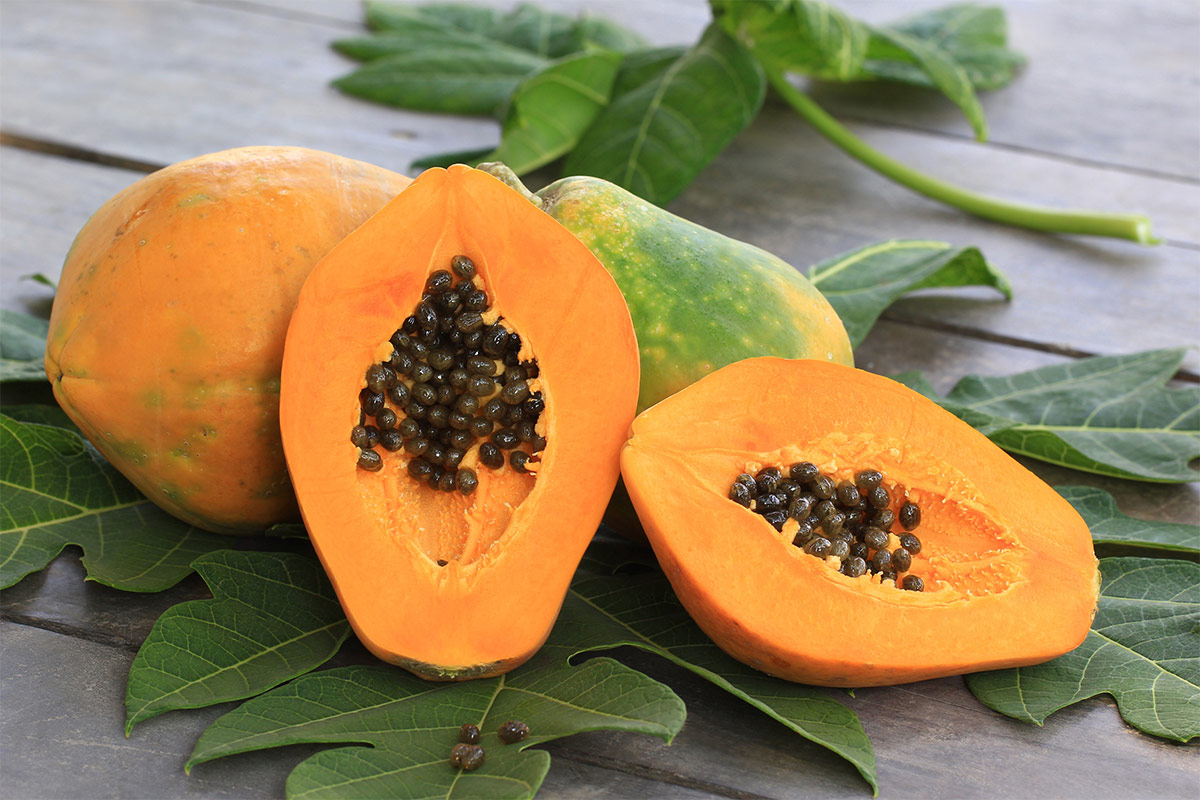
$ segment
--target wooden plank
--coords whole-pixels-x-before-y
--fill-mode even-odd
[[[22,276],[40,273],[55,281],[59,278],[65,256],[77,232],[102,203],[141,176],[139,172],[32,153],[11,147],[0,147],[0,170],[3,174],[4,191],[0,193],[0,307],[11,310],[47,315],[54,290],[41,284],[26,280]]]
[[[1011,46],[1028,56],[1028,66],[1008,88],[982,95],[981,100],[989,122],[993,144],[1184,178],[1194,182],[1200,179],[1200,98],[1194,43],[1200,39],[1200,6],[1190,0],[1162,0],[1152,3],[1118,0],[1090,4],[1085,14],[1073,0],[1006,0]],[[884,85],[825,85],[814,96],[833,113],[970,138],[971,130],[956,107],[932,92]],[[836,5],[873,23],[885,23],[918,10],[946,5],[942,0],[910,0],[902,5],[886,0],[844,0]]]

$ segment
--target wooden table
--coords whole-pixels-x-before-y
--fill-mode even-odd
[[[1003,374],[1085,356],[1195,344],[1200,325],[1200,6],[1193,0],[1102,0],[1090,3],[1007,0],[1013,41],[1032,61],[1010,88],[983,97],[993,138],[975,144],[955,107],[933,93],[885,86],[818,87],[814,96],[870,143],[912,165],[1000,196],[1048,204],[1146,212],[1165,241],[1160,247],[1035,234],[972,219],[899,189],[843,156],[791,112],[774,104],[671,206],[673,211],[805,266],[858,245],[894,237],[923,237],[979,246],[1012,280],[1016,298],[1005,304],[986,292],[961,291],[905,300],[889,311],[857,353],[859,366],[881,372],[920,369],[943,391],[966,373]],[[188,1],[0,0],[3,308],[45,311],[49,290],[19,277],[39,272],[55,278],[74,233],[105,199],[152,168],[210,151],[249,144],[284,143],[320,148],[402,170],[417,156],[492,144],[497,127],[488,121],[395,111],[341,96],[327,84],[351,65],[328,49],[329,40],[360,29],[361,10],[355,0],[194,0]],[[166,593],[139,597],[84,583],[76,555],[69,554],[4,594],[0,793],[9,798],[282,797],[285,775],[313,749],[295,748],[214,761],[185,776],[181,767],[201,729],[229,707],[166,714],[122,736],[124,678],[134,653],[159,613],[178,601],[204,595],[195,577]],[[1198,797],[1200,762],[1191,749],[1142,735],[1122,722],[1110,698],[1100,697],[1063,710],[1038,729],[992,713],[953,678],[860,692],[848,699],[875,745],[883,797]],[[689,674],[647,656],[629,654],[628,662],[673,686],[688,704],[688,723],[671,747],[645,736],[592,733],[556,742],[542,797],[866,797],[870,791],[849,765]],[[574,11],[587,6],[622,20],[658,44],[692,42],[708,18],[700,0],[556,0],[542,5]],[[1049,482],[1097,485],[1113,493],[1126,513],[1154,519],[1197,520],[1196,488],[1123,482],[1036,466]],[[874,22],[934,3],[844,0],[845,9]],[[1196,380],[1200,354],[1191,352],[1182,380]]]

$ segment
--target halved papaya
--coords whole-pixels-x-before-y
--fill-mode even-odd
[[[885,377],[822,361],[755,358],[729,365],[638,415],[621,457],[624,481],[656,555],[684,606],[709,636],[730,655],[771,675],[812,684],[849,687],[893,684],[973,671],[1040,663],[1075,648],[1086,635],[1098,601],[1098,570],[1087,525],[1061,496],[971,427],[926,398]]]
[[[281,427],[289,470],[311,538],[358,636],[373,653],[428,679],[453,680],[499,674],[527,660],[548,636],[575,568],[602,515],[619,473],[619,452],[635,412],[639,372],[637,346],[630,316],[618,287],[596,258],[565,229],[494,178],[475,169],[431,169],[329,253],[306,281],[288,332],[282,374]]]

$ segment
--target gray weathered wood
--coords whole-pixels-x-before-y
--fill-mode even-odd
[[[1093,2],[1085,10],[1072,0],[1009,0],[999,3],[1008,14],[1011,46],[1028,56],[1028,65],[1009,88],[983,94],[981,100],[991,129],[990,143],[1191,180],[1200,178],[1200,85],[1197,81],[1194,42],[1200,38],[1200,6],[1190,0],[1159,0],[1153,3]],[[969,138],[972,132],[957,108],[932,92],[859,84],[849,86],[823,85],[815,95],[833,113]],[[909,9],[942,6],[942,0],[898,3],[887,0],[847,0],[837,5],[871,22],[887,22],[910,13]]]

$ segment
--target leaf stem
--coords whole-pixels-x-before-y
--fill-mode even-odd
[[[903,164],[872,148],[839,123],[806,94],[791,84],[781,71],[769,69],[765,71],[771,84],[789,105],[832,142],[853,157],[882,175],[920,194],[977,216],[1012,225],[1050,232],[1103,236],[1127,239],[1143,244],[1156,244],[1162,241],[1152,235],[1150,220],[1144,215],[1100,212],[1085,210],[1059,210],[1008,202],[985,196],[939,180]]]

